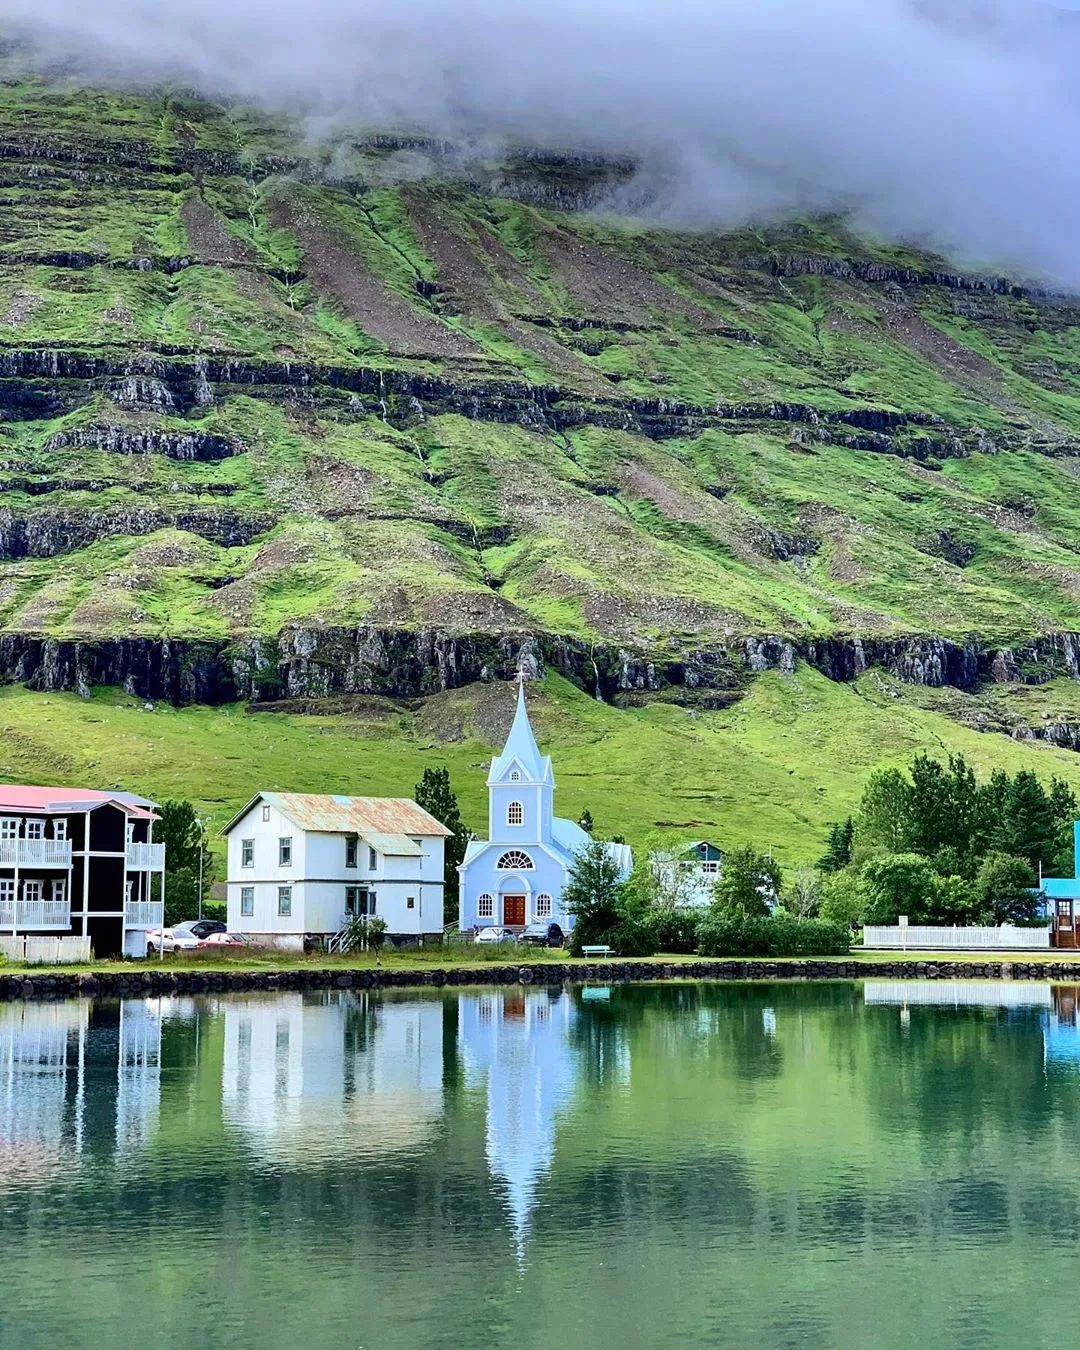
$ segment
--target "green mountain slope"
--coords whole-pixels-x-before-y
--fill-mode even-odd
[[[770,666],[817,692],[802,709],[807,729],[861,711],[870,760],[934,742],[926,717],[997,762],[1018,756],[1017,743],[968,728],[1080,746],[1072,678],[1080,671],[1080,302],[851,234],[841,221],[809,221],[718,236],[651,229],[597,211],[629,166],[531,150],[482,161],[421,138],[370,134],[314,144],[287,122],[170,93],[146,96],[66,88],[11,75],[0,84],[0,678],[55,692],[120,684],[142,697],[214,703],[368,693],[410,697],[512,672],[523,659],[609,701],[682,700],[697,720],[651,744],[650,774],[693,731],[693,764],[745,764],[773,758],[772,709],[747,681]],[[828,774],[852,749],[835,742],[795,774],[753,771],[752,813],[787,793],[774,832],[804,843],[855,797],[859,774],[839,784]],[[16,729],[10,772],[50,774],[50,749],[23,754]],[[876,702],[820,678],[855,680],[879,666]],[[635,810],[640,828],[666,817],[644,787]],[[308,744],[288,781],[315,785]],[[590,724],[587,698],[566,725],[571,740]],[[1070,749],[1024,749],[1058,768]]]

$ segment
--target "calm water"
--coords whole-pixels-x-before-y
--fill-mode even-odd
[[[1059,1346],[1075,1339],[1080,1221],[1080,1043],[1073,988],[1033,984],[679,985],[526,993],[500,990],[415,996],[328,994],[0,1006],[0,1343],[5,1347],[397,1347],[880,1346]]]

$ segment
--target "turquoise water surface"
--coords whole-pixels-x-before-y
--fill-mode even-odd
[[[700,984],[369,994],[343,992],[0,1005],[0,1235],[4,1260],[0,1342],[3,1347],[301,1347],[399,1347],[876,1346],[1058,1346],[1074,1343],[1080,1222],[1080,1046],[1074,988],[1031,983]]]

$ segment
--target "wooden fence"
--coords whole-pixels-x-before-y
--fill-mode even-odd
[[[65,935],[61,936],[13,936],[0,937],[0,953],[6,960],[31,964],[51,964],[58,965],[90,962],[91,958],[90,936]]]
[[[910,926],[866,926],[863,931],[863,947],[869,949],[926,950],[939,952],[957,950],[1005,951],[1012,950],[1050,950],[1050,929],[1046,927],[1033,928],[1002,925],[997,927],[961,926]]]

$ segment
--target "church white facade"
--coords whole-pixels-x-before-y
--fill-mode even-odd
[[[553,815],[554,776],[550,757],[540,754],[527,712],[523,683],[519,683],[516,711],[503,751],[492,762],[488,776],[489,806],[488,839],[471,841],[460,868],[460,928],[462,932],[488,926],[519,928],[535,923],[557,923],[566,932],[573,927],[573,917],[563,909],[562,892],[575,855],[590,843],[590,836],[575,822]],[[629,875],[633,859],[628,845],[609,843],[604,846],[615,859],[623,876]]]

